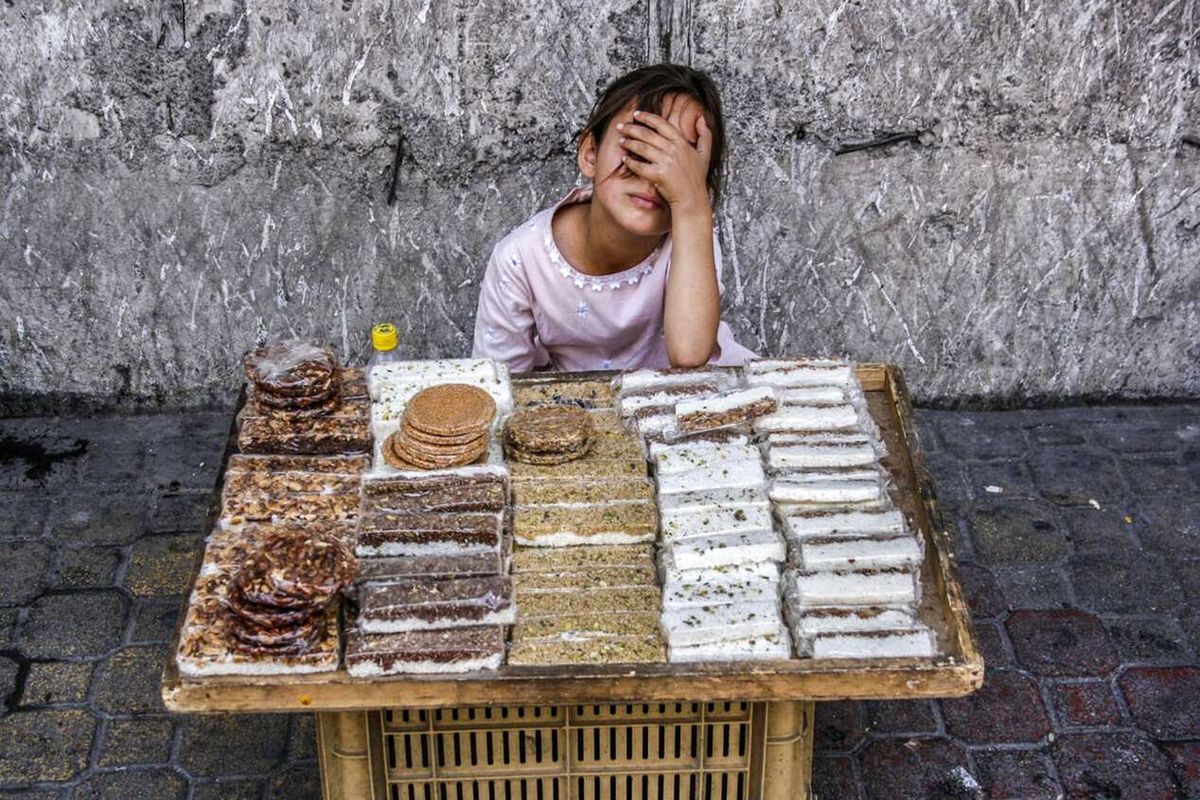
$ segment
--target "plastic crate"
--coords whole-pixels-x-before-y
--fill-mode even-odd
[[[560,706],[492,706],[437,709],[386,709],[361,715],[365,724],[370,778],[369,794],[354,792],[380,800],[756,800],[763,797],[808,797],[807,765],[811,746],[811,704],[702,703],[595,704]],[[327,797],[342,796],[327,778],[346,766],[328,762],[354,755],[323,736],[321,750]],[[768,705],[788,715],[780,742],[785,752],[766,758]],[[322,718],[322,733],[336,731],[337,721]]]

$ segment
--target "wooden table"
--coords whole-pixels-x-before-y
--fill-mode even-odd
[[[316,712],[325,798],[395,798],[399,800],[441,800],[431,783],[454,776],[459,785],[495,786],[517,770],[507,759],[492,765],[491,742],[504,730],[520,730],[521,748],[546,734],[548,746],[585,740],[581,730],[598,735],[620,729],[620,746],[633,753],[625,737],[661,725],[698,730],[702,739],[721,730],[742,730],[752,745],[732,772],[703,748],[688,764],[701,773],[745,775],[746,785],[719,790],[722,795],[752,798],[810,797],[813,702],[847,699],[910,699],[962,696],[981,686],[984,670],[957,575],[951,534],[943,523],[935,489],[917,439],[910,402],[900,370],[890,365],[859,365],[858,374],[889,453],[884,463],[898,489],[898,504],[916,523],[926,545],[920,615],[936,633],[939,656],[925,659],[825,660],[720,664],[676,664],[537,667],[504,666],[496,671],[444,676],[400,675],[367,680],[350,678],[344,671],[315,675],[184,679],[171,660],[163,673],[162,694],[167,709],[179,712]],[[658,796],[650,785],[618,784],[615,777],[661,773],[655,764],[672,760],[661,753],[634,770],[629,759],[618,758],[607,768],[581,765],[566,753],[542,766],[540,760],[520,774],[537,774],[535,800],[587,796]],[[487,773],[451,769],[445,755],[417,759],[420,792],[388,784],[386,772],[398,770],[394,747],[428,746],[461,733],[488,746]],[[541,381],[558,379],[550,374],[513,379]],[[210,509],[210,529],[216,518],[219,490]],[[712,794],[718,789],[685,790],[685,795]],[[612,373],[573,374],[573,380]],[[491,800],[487,794],[457,800]],[[443,712],[419,712],[414,709],[455,709]],[[534,720],[532,708],[546,712]],[[673,776],[684,767],[666,769]]]

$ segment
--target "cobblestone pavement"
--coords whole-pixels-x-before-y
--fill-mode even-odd
[[[968,698],[935,702],[830,703],[818,706],[815,781],[818,798],[1200,798],[1200,405],[981,413],[919,412],[919,430],[958,542],[964,580],[988,666],[984,688]],[[172,716],[164,712],[158,691],[160,673],[195,553],[201,545],[204,510],[229,422],[223,412],[125,417],[0,420],[0,746],[0,798],[318,798],[312,717],[301,715]]]

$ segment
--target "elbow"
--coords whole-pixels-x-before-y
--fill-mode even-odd
[[[671,366],[675,368],[697,368],[706,365],[712,354],[712,346],[706,351],[699,347],[686,347],[668,348],[668,356]]]

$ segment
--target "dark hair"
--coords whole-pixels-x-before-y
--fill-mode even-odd
[[[636,101],[638,110],[659,114],[666,96],[677,94],[687,96],[698,102],[705,110],[705,117],[712,136],[712,145],[706,180],[715,206],[719,200],[723,181],[726,146],[723,114],[719,89],[708,74],[687,66],[663,63],[640,68],[624,75],[605,88],[596,101],[585,125],[576,138],[577,147],[591,133],[598,148],[611,121],[629,103]],[[629,172],[623,165],[614,174]]]

